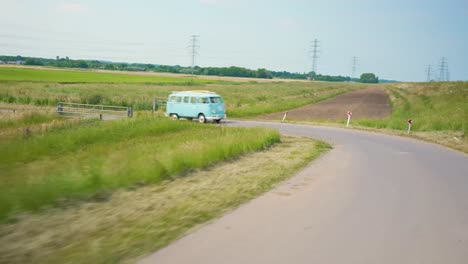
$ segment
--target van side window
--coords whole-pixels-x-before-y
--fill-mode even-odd
[[[176,96],[171,96],[169,100],[171,102],[176,102]]]
[[[199,98],[201,99],[201,103],[206,104],[208,104],[208,99],[205,97],[201,97],[203,98]]]
[[[184,103],[189,103],[190,97],[186,96],[185,96],[183,100]]]
[[[175,102],[180,103],[182,99],[182,97],[178,96],[175,97]]]
[[[213,103],[221,103],[223,102],[221,98],[219,97],[210,97],[210,102]]]
[[[198,98],[194,97],[191,97],[191,101],[189,101],[193,104],[195,104],[197,100],[196,99]]]

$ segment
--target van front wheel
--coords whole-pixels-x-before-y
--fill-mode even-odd
[[[199,124],[200,123],[206,123],[206,119],[204,115],[202,114],[201,113],[198,117]]]
[[[172,114],[170,115],[172,120],[178,120],[179,118],[177,114]]]

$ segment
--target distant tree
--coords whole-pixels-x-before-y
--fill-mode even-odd
[[[336,82],[346,82],[350,81],[351,77],[339,76],[325,75],[319,74],[314,76],[313,80],[321,81]]]
[[[263,68],[259,68],[256,73],[256,77],[259,78],[271,79],[273,77],[271,73],[267,70]]]
[[[44,65],[44,64],[40,59],[34,58],[26,58],[25,62],[23,63],[26,65]]]
[[[274,78],[292,79],[306,79],[308,78],[308,74],[306,73],[293,73],[285,71],[278,72],[272,71],[270,71],[270,72]]]
[[[314,79],[315,78],[317,74],[313,71],[312,71],[307,74],[309,78],[310,77],[312,79]]]
[[[80,60],[78,60],[76,65],[77,65],[78,68],[89,68],[89,67],[86,61]]]
[[[117,67],[119,70],[124,70],[127,66],[127,64],[125,63],[119,63],[118,62]]]
[[[361,74],[359,81],[363,83],[377,83],[379,82],[378,77],[374,76],[376,75],[372,73],[365,73]]]
[[[116,69],[114,64],[105,64],[104,68],[108,70],[115,70]]]
[[[119,63],[107,61],[91,60],[75,60],[71,59],[67,56],[63,58],[59,56],[50,59],[42,58],[36,58],[16,56],[0,56],[0,61],[12,61],[19,60],[23,61],[28,65],[40,65],[56,67],[73,68],[87,68],[98,69],[121,70],[149,70],[157,72],[184,73],[192,74],[192,68],[178,65],[158,65],[138,63]],[[351,81],[351,77],[326,75],[316,74],[315,72],[303,73],[283,71],[270,71],[264,68],[254,70],[246,68],[234,66],[226,67],[203,67],[195,66],[193,70],[193,74],[200,75],[227,76],[254,78],[273,78],[296,79],[304,79],[311,78],[315,80],[337,82]],[[375,76],[366,80],[367,77],[363,76],[368,83],[370,79],[374,81],[379,79]],[[360,82],[361,79],[354,79]]]

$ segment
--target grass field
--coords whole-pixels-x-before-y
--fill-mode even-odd
[[[413,120],[412,130],[417,131],[461,131],[468,126],[468,82],[449,82],[443,83],[438,82],[434,83],[413,83],[391,84],[387,85],[387,90],[390,96],[393,110],[392,115],[388,118],[380,120],[358,120],[352,122],[355,124],[377,128],[385,128],[399,130],[406,130],[408,126],[407,122],[408,118]]]
[[[198,225],[216,217],[272,188],[276,184],[292,175],[316,157],[330,148],[327,144],[303,138],[291,138],[287,137],[267,150],[244,155],[237,159],[219,163],[206,170],[190,172],[179,178],[159,184],[149,185],[137,188],[118,190],[104,200],[86,202],[76,205],[50,209],[37,214],[24,214],[17,217],[13,223],[0,225],[0,263],[132,263],[143,255],[153,252],[182,236]]]
[[[153,97],[165,97],[174,90],[212,90],[224,96],[230,116],[246,117],[293,108],[362,87],[357,85],[303,82],[241,82],[202,80],[191,80],[187,78],[47,70],[15,69],[0,67],[0,109],[17,109],[15,113],[3,110],[0,116],[0,215],[0,263],[101,263],[130,262],[175,240],[194,227],[216,217],[272,188],[276,184],[291,175],[331,147],[325,143],[301,138],[281,138],[276,130],[257,128],[238,128],[174,121],[147,114]],[[136,118],[104,122],[94,119],[82,120],[60,119],[54,114],[57,101],[133,106],[138,110]]]
[[[163,76],[147,75],[125,74],[118,74],[98,72],[67,70],[59,69],[61,70],[38,69],[16,68],[0,67],[0,80],[9,81],[51,82],[60,83],[157,83],[161,85],[168,84],[189,85],[193,85],[209,83],[214,83],[223,82],[218,80],[198,79],[195,77],[177,77]]]
[[[29,127],[33,126],[37,124],[41,124],[48,123],[54,120],[60,120],[60,117],[57,115],[53,115],[49,113],[25,112],[21,112],[17,114],[11,114],[4,117],[0,119],[0,129],[3,131],[10,129],[13,129],[21,127]]]
[[[140,111],[139,117],[128,120],[103,122],[96,120],[62,120],[52,114],[55,104],[60,101],[133,106],[138,110],[150,110],[152,97],[165,97],[173,90],[212,90],[224,96],[230,117],[248,117],[291,109],[315,102],[366,86],[361,84],[306,82],[282,82],[260,83],[255,82],[189,81],[183,78],[100,73],[18,69],[9,74],[0,67],[0,108],[22,109],[19,113],[0,116],[0,183],[0,263],[45,263],[84,262],[99,263],[130,262],[175,240],[199,224],[206,222],[270,189],[275,184],[287,178],[331,146],[324,143],[300,138],[280,138],[278,132],[266,129],[233,128],[184,122],[175,122],[162,118],[148,116],[144,111]],[[393,108],[392,116],[381,120],[352,120],[353,126],[405,133],[408,118],[414,119],[413,133],[421,138],[436,142],[442,138],[454,138],[464,144],[461,149],[456,143],[453,147],[463,150],[468,140],[463,131],[467,124],[468,83],[386,84]]]
[[[354,89],[358,89],[366,86],[360,84],[313,82],[274,82],[268,83],[246,82],[224,82],[216,81],[212,82],[186,83],[181,82],[177,85],[159,81],[156,77],[150,82],[146,82],[148,76],[133,75],[130,77],[141,83],[127,83],[121,80],[122,74],[107,74],[108,83],[94,82],[90,75],[98,73],[80,72],[71,73],[86,79],[88,83],[59,83],[60,74],[64,74],[66,79],[69,73],[65,71],[51,70],[14,69],[16,73],[15,77],[16,81],[7,81],[14,78],[0,75],[0,102],[44,106],[54,106],[60,101],[69,102],[112,105],[133,106],[135,110],[150,110],[152,106],[152,98],[158,97],[166,98],[172,91],[191,90],[211,90],[222,95],[226,103],[228,117],[246,117],[281,111],[302,106],[332,97]],[[30,82],[28,76],[31,72],[38,71],[38,76],[51,74],[59,76],[54,79],[45,77],[42,82]],[[10,68],[0,68],[2,72]]]
[[[263,149],[279,141],[279,134],[275,130],[234,128],[207,126],[186,122],[173,122],[166,119],[145,117],[128,120],[102,122],[91,120],[71,124],[40,133],[32,134],[27,137],[20,136],[4,141],[0,141],[0,153],[9,153],[0,157],[0,219],[4,219],[15,212],[34,210],[66,200],[99,197],[118,188],[150,183],[155,184],[167,179],[178,176],[191,170],[205,167],[220,161],[253,151]]]

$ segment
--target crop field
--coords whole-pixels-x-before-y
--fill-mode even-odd
[[[468,153],[468,138],[466,135],[466,130],[468,126],[468,82],[436,82],[432,83],[410,83],[390,84],[386,85],[386,90],[390,96],[390,100],[393,110],[391,115],[387,118],[376,120],[358,120],[352,121],[354,125],[379,130],[387,133],[413,137],[447,146]],[[411,133],[406,133],[408,126],[407,119],[413,120]]]
[[[468,82],[459,82],[439,83],[412,83],[392,84],[387,85],[387,90],[390,96],[393,111],[390,117],[379,120],[358,120],[356,124],[378,128],[386,128],[400,130],[407,130],[407,120],[412,118],[413,122],[412,128],[416,131],[461,131],[468,126]]]
[[[228,117],[246,117],[282,111],[324,100],[349,91],[365,87],[361,84],[313,82],[272,82],[268,83],[254,82],[237,82],[202,80],[197,79],[187,82],[187,78],[168,77],[176,80],[172,83],[157,78],[167,78],[156,76],[125,75],[119,74],[104,74],[106,82],[100,77],[101,73],[77,72],[71,72],[56,70],[13,69],[15,73],[14,78],[7,74],[10,68],[0,68],[0,102],[41,106],[55,106],[58,101],[81,103],[100,104],[126,106],[133,106],[135,110],[151,110],[153,97],[167,98],[171,91],[194,90],[208,90],[216,92],[223,96],[226,104]],[[62,82],[67,79],[69,74],[73,74],[75,82]],[[32,81],[31,72],[38,76],[39,81]],[[132,82],[126,82],[124,78],[132,78]],[[40,75],[53,76],[41,79]]]
[[[216,217],[270,189],[275,184],[285,179],[331,147],[325,143],[308,139],[281,137],[276,130],[257,128],[236,128],[187,122],[176,122],[161,117],[162,109],[154,116],[149,114],[154,97],[165,98],[171,91],[194,90],[209,90],[222,94],[230,117],[256,117],[301,107],[352,91],[356,94],[366,93],[365,84],[312,82],[255,82],[217,81],[202,79],[53,70],[13,69],[0,67],[0,109],[6,110],[0,114],[0,229],[0,263],[26,263],[103,262],[134,261],[143,255],[162,247],[180,237],[194,227]],[[413,119],[413,133],[421,138],[440,143],[465,151],[468,140],[464,133],[468,120],[468,83],[403,83],[382,85],[388,93],[392,111],[390,116],[379,119],[352,119],[352,126],[379,130],[406,131],[408,118]],[[54,112],[58,101],[83,103],[133,106],[136,110],[136,118],[103,122],[97,119],[77,120],[60,118]],[[441,138],[449,139],[453,143],[439,142]],[[354,100],[362,96],[343,96]],[[334,124],[338,126],[344,122],[337,120]]]
[[[68,70],[36,69],[0,67],[0,80],[11,81],[49,82],[64,83],[149,83],[170,84],[189,85],[222,82],[213,80],[182,77],[159,76],[149,75],[123,74],[116,74],[112,73]]]

